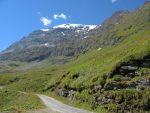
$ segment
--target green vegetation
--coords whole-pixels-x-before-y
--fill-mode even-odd
[[[108,108],[109,110],[110,111],[115,112],[117,107],[120,107],[118,108],[122,110],[123,111],[121,112],[126,111],[127,107],[126,105],[129,105],[127,106],[131,108],[129,109],[133,112],[137,112],[137,111],[142,113],[144,109],[145,112],[145,110],[148,111],[145,109],[150,109],[148,108],[150,104],[149,102],[150,96],[150,94],[149,96],[150,91],[137,91],[134,89],[128,89],[128,90],[112,91],[106,91],[103,96],[105,97],[106,95],[113,100],[109,102],[110,105],[114,104],[114,106],[117,106],[115,107],[112,107],[112,106]],[[119,103],[115,103],[115,105],[112,101],[115,100],[117,102]]]
[[[5,90],[1,89],[0,92],[0,111],[7,111],[22,112],[25,110],[33,110],[38,108],[42,108],[44,107],[43,105],[40,101],[38,97],[34,95],[21,92],[14,91],[10,90]]]
[[[143,63],[145,59],[149,59],[150,55],[150,20],[149,14],[150,6],[147,5],[127,15],[121,20],[119,24],[112,26],[112,28],[107,30],[104,34],[98,35],[88,40],[86,44],[92,39],[92,44],[97,41],[100,41],[94,45],[96,45],[102,41],[107,44],[100,50],[93,46],[90,51],[75,58],[69,62],[65,64],[61,65],[52,65],[47,63],[44,67],[38,68],[32,68],[25,71],[16,71],[4,73],[0,73],[0,86],[4,86],[6,90],[0,92],[2,96],[9,90],[15,90],[27,92],[34,92],[43,93],[49,95],[62,101],[68,104],[84,108],[98,112],[102,111],[105,112],[118,112],[122,113],[127,112],[137,112],[141,113],[150,111],[149,107],[150,105],[150,92],[149,85],[147,85],[147,81],[149,81],[150,77],[150,67],[145,64],[140,66],[136,65],[137,66],[131,68],[131,64],[135,64],[139,62]],[[12,94],[8,94],[8,99],[4,97],[3,101],[9,103],[7,104],[3,103],[3,110],[8,109],[12,106],[11,102],[13,97],[22,96],[28,99],[27,95],[23,94],[10,92]],[[18,106],[17,109],[23,109],[23,110],[33,109],[36,107],[34,105],[29,107],[31,101],[29,99],[28,103],[22,103],[22,105],[14,104]],[[126,66],[131,69],[125,69],[122,71],[133,71],[133,68],[137,67],[137,69],[132,72],[126,72],[125,74],[121,74],[121,66]],[[36,108],[40,107],[40,101],[35,99],[37,105]],[[63,57],[57,57],[57,59],[66,59]],[[117,40],[117,43],[112,43]],[[24,105],[26,107],[19,107]],[[111,43],[107,42],[109,40]],[[21,100],[16,100],[19,102]]]
[[[10,61],[4,62],[6,61],[0,61],[0,73],[7,73],[12,71],[13,70],[17,69],[19,66],[27,64],[25,62],[15,61]]]

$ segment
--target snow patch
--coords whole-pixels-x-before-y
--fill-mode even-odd
[[[85,36],[85,37],[81,39],[85,39],[89,37],[90,36]]]
[[[81,30],[76,30],[76,33],[80,33]]]
[[[99,48],[97,50],[99,51],[103,48]]]
[[[63,24],[61,25],[55,26],[52,28],[59,28],[72,29],[81,27],[82,28],[86,28],[90,29],[90,30],[95,28],[97,26],[95,25],[90,25],[76,24]]]
[[[45,43],[44,46],[49,46],[49,43]]]
[[[65,33],[63,32],[61,32],[64,37],[65,35]]]
[[[56,26],[52,27],[54,28],[67,28],[65,29],[75,28],[81,26],[81,24],[64,24]]]
[[[51,29],[42,29],[40,30],[46,32],[50,30]]]
[[[89,27],[90,31],[91,30],[96,28],[96,25],[85,25],[85,27]]]

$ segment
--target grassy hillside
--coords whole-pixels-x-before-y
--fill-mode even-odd
[[[10,90],[15,90],[29,92],[35,92],[42,93],[53,96],[56,98],[68,103],[98,112],[102,111],[105,112],[118,112],[122,113],[126,112],[141,113],[150,111],[149,107],[150,105],[150,65],[150,13],[150,6],[149,4],[125,16],[119,24],[115,25],[104,34],[96,36],[90,39],[94,41],[98,40],[97,47],[92,49],[86,53],[75,58],[68,63],[61,65],[52,65],[47,63],[44,67],[38,68],[29,69],[25,71],[16,71],[4,73],[0,73],[0,86],[5,86],[5,89]],[[102,48],[97,48],[102,46],[100,45],[101,41],[106,42],[106,40],[112,41],[111,44],[107,42],[107,46],[103,46]],[[118,40],[116,44],[112,42]],[[121,37],[121,40],[118,39]],[[8,105],[11,106],[11,104]]]
[[[88,53],[69,63],[62,66],[52,66],[41,69],[40,70],[32,69],[25,72],[18,72],[1,74],[0,77],[0,82],[1,86],[4,86],[9,89],[15,89],[23,91],[34,92],[38,92],[45,93],[53,91],[58,89],[62,89],[65,91],[70,90],[70,89],[75,91],[74,94],[78,104],[83,103],[89,104],[91,107],[91,109],[99,109],[98,105],[94,102],[93,98],[98,95],[99,99],[102,95],[108,94],[106,93],[108,92],[113,95],[119,95],[118,98],[120,98],[121,93],[126,96],[132,96],[132,93],[138,95],[137,91],[135,89],[131,90],[129,87],[129,93],[128,92],[128,90],[125,90],[127,93],[124,93],[124,88],[120,90],[115,90],[109,91],[104,89],[104,86],[117,78],[115,77],[110,77],[111,72],[117,67],[123,63],[130,61],[130,60],[141,59],[145,56],[149,55],[150,53],[150,35],[149,33],[150,29],[146,30],[140,31],[140,32],[128,38],[121,43],[120,44],[104,48],[100,50],[93,50]],[[102,89],[92,95],[88,93],[95,89],[90,87],[94,86],[99,84],[103,86],[103,88]],[[134,78],[130,78],[130,80],[125,82],[123,80],[119,82],[122,83],[126,84],[135,80],[136,79],[140,79],[140,77],[146,77],[150,78],[150,74],[146,75],[143,74],[142,76],[138,76]],[[149,95],[147,95],[148,92],[144,90],[146,98],[145,97],[143,97],[143,101],[147,101],[145,98],[149,99]],[[108,105],[111,107],[108,109],[116,109],[115,105]],[[145,69],[144,72],[147,71],[150,73],[150,69]],[[124,79],[125,78],[120,76],[119,75],[120,79]],[[143,91],[139,92],[143,93]],[[142,101],[141,99],[138,100]]]

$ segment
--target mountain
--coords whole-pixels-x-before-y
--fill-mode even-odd
[[[54,28],[44,29],[38,30],[33,32],[19,41],[15,43],[6,49],[0,56],[0,60],[13,60],[28,61],[43,60],[49,57],[59,57],[57,56],[74,57],[85,53],[89,50],[93,48],[101,48],[108,45],[112,45],[124,39],[124,37],[122,36],[115,36],[115,32],[110,32],[110,31],[113,27],[117,27],[121,21],[123,21],[124,17],[130,13],[127,11],[119,11],[115,13],[103,23],[101,23],[103,24],[98,26],[94,25],[71,24],[64,24],[56,26],[52,27]],[[100,39],[96,38],[97,36],[98,36],[102,37]]]
[[[10,51],[20,50],[32,47],[33,46],[50,46],[52,47],[57,46],[53,44],[56,43],[60,41],[61,40],[72,38],[72,39],[76,38],[80,38],[79,39],[83,37],[88,35],[88,31],[90,31],[90,30],[95,28],[96,27],[95,25],[89,26],[91,25],[87,25],[71,24],[65,24],[57,26],[56,26],[52,28],[47,29],[43,29],[32,32],[32,33],[25,37],[23,39],[9,47],[5,50],[5,52]]]
[[[149,113],[150,111],[150,38],[150,2],[146,2],[145,5],[131,12],[125,11],[120,11],[115,13],[100,25],[93,28],[94,27],[84,25],[74,24],[70,24],[60,25],[53,28],[38,30],[14,44],[4,51],[0,56],[1,61],[0,64],[0,86],[11,91],[0,91],[0,98],[5,97],[2,102],[0,100],[0,111],[10,111],[12,107],[12,98],[7,98],[9,92],[13,97],[17,95],[13,95],[14,91],[31,92],[39,94],[46,94],[64,102],[65,103],[88,109],[94,112],[99,113]],[[25,107],[20,105],[20,98],[14,102],[19,104],[14,107],[16,109],[30,110]],[[67,59],[69,62],[59,63],[55,64],[63,59]],[[54,64],[49,62],[52,57],[57,61]],[[35,106],[37,104],[30,103],[26,103],[31,110],[31,105]],[[21,62],[22,61],[35,61],[40,59],[40,62]],[[20,71],[19,68],[23,68],[25,69]],[[13,60],[8,62],[4,60]],[[45,37],[41,34],[47,35]],[[34,63],[37,66],[33,66]],[[63,36],[64,34],[68,36]],[[9,99],[9,102],[6,101]]]
[[[97,26],[93,25],[89,25],[73,24],[65,24],[57,26],[48,29],[44,29],[38,30],[33,32],[27,36],[23,38],[19,41],[13,44],[4,51],[1,54],[0,59],[3,60],[15,60],[28,61],[41,60],[46,58],[50,56],[62,56],[60,55],[69,56],[73,56],[75,53],[72,52],[74,48],[72,47],[72,43],[78,42],[78,40],[83,39],[81,38],[87,37],[90,30],[95,28]]]
[[[99,26],[93,25],[72,24],[64,24],[56,26],[52,27],[54,28],[44,29],[38,30],[31,33],[27,36],[23,38],[19,41],[13,44],[4,51],[2,52],[0,56],[0,60],[9,60],[30,61],[34,61],[38,60],[38,61],[46,59],[50,57],[57,57],[61,56],[68,57],[77,57],[78,55],[86,53],[88,51],[93,48],[101,48],[108,45],[112,45],[117,43],[125,39],[125,36],[118,36],[114,35],[117,33],[113,32],[110,32],[112,28],[119,26],[120,23],[125,19],[126,15],[128,15],[131,13],[128,11],[118,11],[100,25]],[[96,38],[96,37],[100,37],[101,38]]]
[[[42,89],[43,92],[49,92],[54,93],[58,96],[66,98],[76,105],[81,106],[87,106],[87,108],[90,108],[98,113],[104,112],[105,113],[124,113],[128,112],[135,113],[149,113],[150,111],[150,61],[150,3],[146,3],[144,6],[137,9],[131,12],[117,12],[104,22],[101,26],[97,27],[91,31],[90,37],[87,38],[80,41],[83,48],[93,48],[86,51],[86,53],[81,55],[77,58],[72,61],[54,69],[57,71],[50,71],[50,75],[54,73],[55,78],[53,78],[48,82],[47,86]]]

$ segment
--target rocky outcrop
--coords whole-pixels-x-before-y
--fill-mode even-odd
[[[128,86],[123,82],[119,82],[113,81],[108,83],[107,83],[104,88],[106,90],[114,90],[126,88]]]
[[[150,78],[142,78],[141,80],[137,80],[135,83],[136,85],[136,89],[137,91],[144,90],[149,90],[150,88]]]
[[[111,73],[111,77],[113,77],[113,75],[122,75],[124,77],[131,77],[131,78],[135,77],[138,73],[136,73],[137,70],[142,67],[143,68],[150,68],[150,55],[147,56],[141,60],[135,60],[125,63],[121,64],[118,68],[117,66],[116,69]]]
[[[70,101],[74,101],[75,100],[75,96],[74,93],[75,95],[75,90],[71,89],[72,88],[68,89],[62,88],[59,88],[55,89],[55,94],[59,96],[68,98]]]
[[[146,0],[144,3],[144,5],[149,5],[150,4],[150,0]]]
[[[134,77],[135,73],[135,72],[138,68],[138,66],[133,66],[129,65],[127,66],[121,66],[119,71],[121,75],[129,77]]]
[[[89,94],[92,95],[96,93],[102,89],[103,87],[103,86],[99,84],[97,85],[92,85],[90,88]]]

